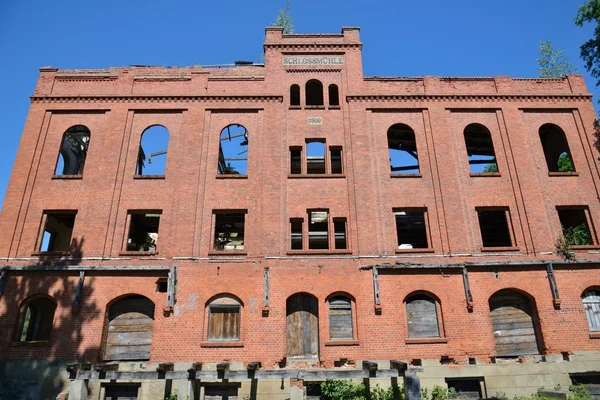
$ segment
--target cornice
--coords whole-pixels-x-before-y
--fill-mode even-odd
[[[279,95],[212,95],[184,96],[175,96],[125,95],[120,96],[102,95],[88,95],[74,96],[60,95],[38,96],[34,95],[30,97],[32,103],[107,103],[111,102],[120,103],[138,103],[145,102],[149,103],[190,102],[228,102],[232,101],[241,102],[283,102],[283,96]]]
[[[302,68],[300,69],[290,68],[284,70],[288,73],[316,73],[314,72],[323,73],[321,72],[330,73],[337,73],[341,72],[341,68],[321,68],[317,69],[311,68]]]
[[[395,95],[346,95],[347,102],[379,102],[402,101],[474,101],[499,101],[523,100],[532,101],[538,101],[550,99],[557,100],[565,100],[592,101],[592,94],[570,94],[566,93],[562,94],[500,94],[497,93],[493,94],[417,94]]]
[[[342,43],[338,44],[324,43],[323,44],[317,43],[300,43],[292,44],[276,43],[271,44],[264,44],[264,48],[287,49],[299,50],[304,49],[333,49],[331,48],[340,49],[345,48],[362,49],[362,43]]]

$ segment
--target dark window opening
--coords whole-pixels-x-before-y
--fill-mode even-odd
[[[40,248],[40,252],[63,251],[69,251],[71,248],[71,242],[76,213],[74,212],[46,213],[46,220]]]
[[[566,241],[571,245],[592,245],[593,243],[592,236],[588,224],[586,216],[587,212],[587,208],[557,208],[558,213],[563,235]]]
[[[300,89],[299,85],[295,84],[290,86],[290,105],[293,106],[300,106]]]
[[[398,210],[394,212],[395,215],[398,249],[409,249],[428,248],[427,231],[426,225],[425,210]]]
[[[102,385],[105,389],[105,400],[134,400],[138,399],[139,384],[103,384]]]
[[[486,397],[483,378],[447,378],[446,381],[448,389],[455,389],[456,394],[460,395],[460,398],[471,399],[478,399]]]
[[[549,172],[575,172],[575,168],[565,133],[561,128],[553,124],[544,124],[539,128],[539,133],[546,161]]]
[[[587,319],[588,320],[589,330],[593,332],[597,332],[600,331],[600,290],[596,289],[588,289],[583,296],[583,304]]]
[[[50,339],[50,334],[53,326],[53,322],[56,305],[51,299],[43,297],[39,297],[29,301],[22,307],[21,324],[18,334],[17,340],[22,342],[37,341],[45,341]]]
[[[237,341],[240,337],[240,318],[241,304],[236,300],[230,297],[222,297],[212,301],[209,305],[208,340],[222,341]]]
[[[245,215],[244,213],[221,213],[216,214],[214,250],[244,250],[244,237]]]
[[[329,325],[330,339],[335,340],[353,340],[353,333],[352,306],[351,300],[343,296],[334,296],[329,301]]]
[[[128,251],[153,252],[157,252],[158,233],[160,216],[160,212],[154,212],[150,213],[130,213],[130,225],[126,249]]]
[[[290,150],[290,174],[301,174],[302,172],[302,148],[300,147],[291,147]]]
[[[228,126],[221,131],[220,138],[218,162],[218,174],[236,174],[247,175],[248,151],[248,132],[243,125],[233,124]]]
[[[218,383],[214,384],[205,384],[204,400],[238,400],[238,389],[240,384],[227,384]]]
[[[320,400],[322,399],[324,395],[321,388],[321,383],[323,382],[312,382],[304,381],[304,385],[306,388],[306,400]]]
[[[169,132],[164,126],[156,125],[148,128],[144,131],[141,137],[136,168],[136,175],[150,175],[161,176],[165,175],[167,158],[167,154],[169,138]],[[148,161],[146,165],[146,160]]]
[[[64,134],[55,171],[55,175],[81,175],[83,172],[90,140],[90,132],[88,128],[82,125],[77,125],[68,129]]]
[[[167,293],[168,291],[168,280],[165,278],[159,278],[156,282],[156,291],[162,293]]]
[[[306,94],[306,106],[324,106],[323,86],[321,82],[317,80],[313,79],[308,81],[305,88]]]
[[[328,215],[328,211],[310,211],[308,214],[309,218],[308,237],[309,245],[309,249],[329,249]]]
[[[307,174],[326,174],[325,155],[325,143],[320,141],[307,141],[306,147],[307,149]]]
[[[296,219],[291,219],[290,223],[291,227],[291,250],[303,250],[303,219]]]
[[[338,106],[340,105],[339,100],[339,93],[338,86],[334,84],[330,84],[328,89],[329,99],[329,105],[332,106]]]
[[[478,124],[470,124],[465,128],[464,133],[465,142],[469,161],[470,171],[472,173],[483,173],[498,172],[498,168],[492,139],[490,131],[485,126]]]
[[[346,218],[333,218],[334,228],[335,249],[347,249],[347,243],[346,222]]]
[[[510,233],[507,216],[508,210],[503,209],[497,210],[498,209],[490,210],[481,209],[477,210],[483,247],[508,247],[512,246],[511,236]]]
[[[406,300],[406,309],[408,329],[408,338],[440,337],[440,332],[438,318],[438,313],[436,301],[428,296],[424,295],[414,295]]]
[[[331,173],[334,174],[340,174],[343,172],[342,161],[342,149],[339,147],[332,147],[334,146],[330,147],[331,167]]]
[[[571,381],[572,385],[577,385],[588,392],[592,399],[596,399],[600,398],[600,372],[594,371],[595,372],[579,373],[569,374]]]
[[[408,126],[404,124],[396,124],[389,128],[387,133],[389,158],[391,171],[392,174],[417,174],[420,172],[415,135],[414,131]]]

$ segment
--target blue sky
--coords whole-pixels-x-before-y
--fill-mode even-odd
[[[237,60],[258,60],[261,53],[265,27],[272,22],[286,0],[224,1],[128,1],[62,0],[57,2],[0,0],[0,113],[3,143],[0,147],[0,203],[4,196],[29,106],[29,95],[33,93],[40,66],[52,66],[65,69],[102,68],[135,64],[173,66],[231,63]],[[364,75],[395,76],[481,76],[504,75],[519,77],[537,76],[537,52],[539,40],[551,39],[556,49],[560,47],[584,75],[590,90],[595,91],[595,82],[585,71],[579,56],[579,46],[592,35],[592,27],[578,28],[572,23],[581,0],[427,1],[377,0],[292,0],[291,7],[297,33],[339,33],[342,26],[361,26]]]

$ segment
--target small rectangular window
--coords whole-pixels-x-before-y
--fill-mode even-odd
[[[321,141],[307,141],[306,145],[307,151],[307,174],[326,174],[325,155],[325,143]]]
[[[330,147],[331,165],[331,173],[334,174],[341,174],[343,173],[342,164],[342,151],[341,147],[332,147],[334,146]]]
[[[398,249],[403,250],[425,248],[429,248],[428,244],[426,220],[426,210],[402,209],[398,209],[394,211],[396,223],[396,228]]]
[[[459,398],[463,399],[478,399],[486,397],[485,385],[483,377],[470,377],[468,378],[447,378],[446,381],[448,389],[454,389]]]
[[[58,212],[45,212],[45,221],[41,244],[39,249],[41,252],[64,251],[69,251],[71,247],[71,242],[74,223],[75,221],[76,211],[62,211]]]
[[[508,213],[508,209],[478,208],[477,210],[483,247],[508,247],[512,246],[511,234],[510,233]]]
[[[153,252],[157,252],[158,235],[159,223],[161,212],[159,211],[151,211],[153,212],[144,213],[130,212],[130,224],[126,249],[128,251]]]
[[[299,218],[295,218],[290,220],[291,230],[291,250],[303,250],[303,220]]]
[[[334,218],[333,221],[334,225],[334,229],[335,249],[347,249],[346,221],[346,218]]]
[[[245,213],[220,213],[216,214],[214,250],[244,250],[244,239]]]
[[[290,150],[290,174],[301,174],[302,172],[302,151],[301,147],[291,147]]]
[[[328,217],[328,211],[309,211],[308,215],[309,217],[308,237],[309,243],[309,249],[329,249],[329,237],[328,226],[329,222]]]
[[[140,387],[140,384],[119,384],[121,383],[114,384],[102,383],[105,393],[104,400],[129,400],[138,399],[138,395]]]
[[[168,289],[168,279],[166,278],[159,278],[156,282],[156,291],[162,293],[167,293]]]
[[[213,384],[209,383],[210,384],[205,384],[204,393],[204,400],[238,400],[238,389],[240,384],[230,383],[226,384],[220,383]]]
[[[588,224],[589,210],[585,207],[556,207],[561,225],[563,235],[566,241],[571,245],[583,246],[588,245],[593,245],[594,241]]]

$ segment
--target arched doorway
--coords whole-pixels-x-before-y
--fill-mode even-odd
[[[318,358],[319,345],[318,318],[318,303],[316,298],[310,294],[302,293],[297,293],[288,298],[286,304],[287,356],[291,358]]]

